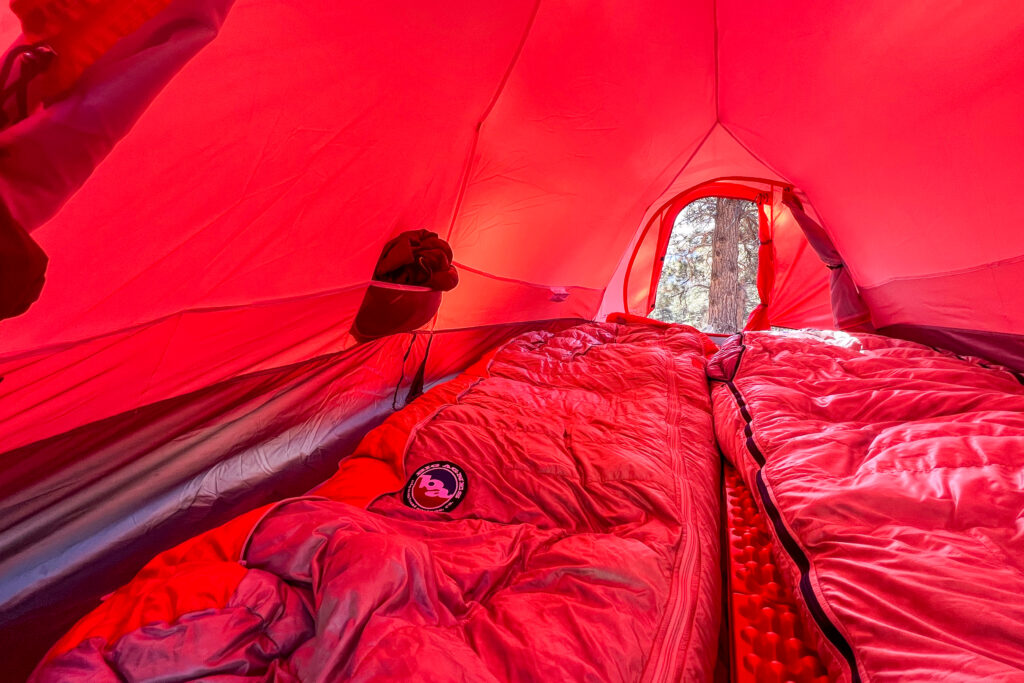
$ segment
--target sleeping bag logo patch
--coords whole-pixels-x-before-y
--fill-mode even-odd
[[[404,489],[403,500],[406,505],[415,509],[444,512],[454,509],[464,499],[467,484],[465,472],[458,465],[445,461],[437,461],[425,465],[416,470],[409,479]]]

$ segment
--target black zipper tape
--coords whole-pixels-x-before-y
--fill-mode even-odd
[[[861,678],[857,667],[855,655],[852,647],[838,628],[827,615],[811,585],[810,574],[810,561],[800,546],[784,524],[780,512],[773,502],[763,478],[762,469],[766,461],[764,454],[757,445],[753,437],[752,418],[747,405],[734,380],[739,368],[739,363],[745,351],[744,339],[741,334],[740,341],[741,349],[733,377],[724,380],[735,400],[744,423],[745,446],[758,465],[755,480],[758,494],[765,512],[772,523],[776,535],[786,553],[796,565],[800,575],[799,590],[812,617],[823,634],[846,661],[850,670],[852,683],[861,683]]]

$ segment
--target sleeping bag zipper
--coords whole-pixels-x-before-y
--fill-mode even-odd
[[[666,606],[665,633],[648,663],[642,681],[659,681],[668,680],[680,656],[680,641],[689,635],[693,613],[691,593],[685,585],[699,568],[699,557],[695,535],[690,533],[692,513],[686,482],[686,471],[684,459],[679,452],[678,425],[679,411],[674,359],[669,362],[669,451],[674,457],[674,474],[677,484],[679,509],[682,515],[681,528],[685,530],[673,563],[669,600]]]

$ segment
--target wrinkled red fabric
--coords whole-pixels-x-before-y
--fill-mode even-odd
[[[19,224],[12,217],[6,208],[0,203],[0,319],[13,317],[24,313],[39,296],[44,282],[48,259],[44,252]]]
[[[520,336],[456,380],[436,387],[368,435],[332,480],[308,497],[286,500],[162,555],[105,604],[128,605],[124,593],[155,607],[144,624],[139,610],[101,606],[50,651],[32,681],[187,679],[227,674],[261,680],[709,680],[719,627],[718,469],[705,376],[706,337],[687,327],[588,323],[559,332],[533,332]],[[421,466],[440,459],[457,464],[466,473],[466,498],[448,513],[407,508],[396,488]],[[186,570],[195,583],[189,590],[180,580]],[[205,582],[197,566],[209,566],[211,579]],[[228,571],[234,557],[245,570]],[[119,631],[109,624],[123,615]]]
[[[1024,593],[1022,513],[1024,506],[1024,387],[1013,373],[974,358],[962,358],[921,345],[873,335],[818,332],[783,335],[748,333],[733,338],[711,364],[716,431],[723,452],[737,467],[769,519],[776,509],[780,526],[772,526],[776,538],[790,536],[797,550],[780,552],[776,559],[798,589],[804,609],[836,676],[845,681],[1024,681]],[[854,666],[826,634],[829,623],[847,644]],[[820,618],[812,617],[811,601],[822,605]],[[806,572],[799,569],[800,552],[809,560]]]
[[[434,290],[447,291],[453,289],[458,283],[458,273],[452,264],[453,254],[449,244],[435,233],[425,230],[405,231],[387,243],[377,264],[374,273],[374,280],[410,285],[424,286]]]
[[[20,19],[25,39],[32,42],[44,42],[54,48],[56,61],[44,76],[41,91],[43,99],[48,100],[63,93],[90,66],[124,36],[129,35],[167,6],[170,0],[64,0],[60,2],[41,0],[11,0],[10,9]]]

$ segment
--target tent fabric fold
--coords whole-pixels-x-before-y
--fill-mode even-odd
[[[16,223],[4,206],[0,202],[0,319],[13,317],[24,313],[38,297],[45,282],[45,273],[48,259],[39,246],[21,226]]]
[[[783,204],[802,231],[804,236],[830,271],[831,308],[836,327],[843,330],[872,331],[870,313],[862,300],[852,279],[839,253],[835,248],[828,235],[815,220],[805,212],[801,203],[792,193],[783,193]]]

